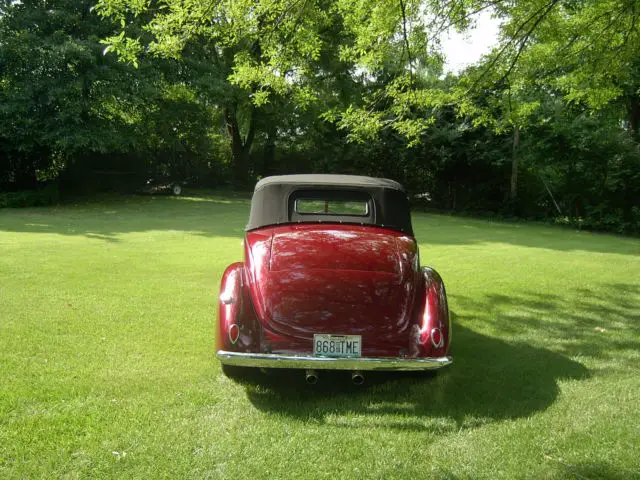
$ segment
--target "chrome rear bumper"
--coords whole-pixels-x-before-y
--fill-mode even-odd
[[[409,371],[432,370],[441,368],[452,363],[452,357],[448,356],[433,358],[395,358],[391,357],[337,358],[275,354],[250,353],[232,352],[219,350],[216,355],[221,362],[226,365],[263,368],[319,369],[336,370],[356,370],[369,371],[373,370],[392,371]]]

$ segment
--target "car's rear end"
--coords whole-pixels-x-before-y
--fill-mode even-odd
[[[223,365],[266,368],[295,368],[307,370],[307,378],[317,378],[315,371],[325,369],[354,371],[354,378],[362,378],[359,372],[369,370],[431,370],[449,364],[449,320],[444,287],[440,278],[433,270],[420,268],[417,245],[410,231],[384,226],[373,214],[379,204],[364,191],[342,192],[333,189],[324,200],[322,189],[311,190],[305,186],[286,196],[289,218],[298,220],[249,229],[245,239],[245,261],[229,267],[223,278],[220,301],[217,355]],[[373,221],[366,221],[365,215],[372,215]]]

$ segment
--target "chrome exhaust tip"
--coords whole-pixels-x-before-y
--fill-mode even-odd
[[[365,380],[364,375],[359,371],[353,371],[351,375],[351,379],[353,384],[356,385],[363,385]]]
[[[311,385],[315,385],[318,381],[318,375],[316,371],[314,370],[306,370],[305,375],[305,380],[307,384]]]

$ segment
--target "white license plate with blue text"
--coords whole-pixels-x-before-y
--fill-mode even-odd
[[[314,356],[331,357],[361,357],[361,348],[362,344],[360,335],[343,335],[321,334],[316,334],[314,337]]]

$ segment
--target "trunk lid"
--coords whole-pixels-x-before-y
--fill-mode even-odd
[[[262,256],[269,264],[268,268],[263,268],[257,291],[266,341],[274,352],[311,352],[313,334],[333,334],[362,335],[362,356],[398,355],[400,350],[407,347],[407,332],[410,326],[415,287],[413,261],[416,250],[414,241],[407,242],[407,237],[379,228],[351,226],[304,226],[274,227],[269,256]]]

